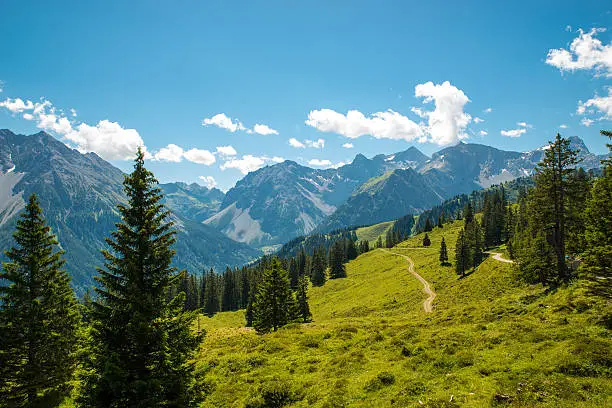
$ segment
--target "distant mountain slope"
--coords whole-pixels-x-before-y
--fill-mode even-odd
[[[409,213],[418,213],[430,207],[434,203],[440,202],[443,198],[428,185],[422,175],[411,169],[397,169],[372,179],[361,185],[337,211],[329,217],[316,229],[319,233],[348,226],[365,225],[393,220]]]
[[[172,183],[159,184],[164,194],[165,203],[172,209],[174,213],[183,218],[195,221],[202,222],[214,214],[219,211],[222,202],[225,196],[223,192],[215,188],[210,189],[195,183],[189,184],[181,182],[176,182]]]
[[[314,169],[289,161],[260,169],[247,175],[228,191],[218,213],[208,219],[206,223],[220,230],[233,239],[256,246],[280,244],[298,236],[310,233],[320,223],[348,199],[356,188],[371,178],[379,176],[390,170],[401,168],[415,168],[423,165],[429,158],[412,146],[407,151],[392,155],[379,155],[370,159],[358,153],[353,162],[337,169]]]
[[[38,194],[47,220],[57,235],[61,246],[66,251],[67,269],[73,277],[73,283],[80,293],[92,284],[96,266],[102,266],[100,250],[106,247],[104,240],[115,227],[119,218],[115,205],[126,200],[122,190],[123,175],[121,171],[92,153],[83,154],[69,148],[51,136],[43,132],[30,136],[17,135],[7,130],[0,130],[0,196],[2,200],[0,207],[0,248],[6,248],[12,244],[12,235],[17,214],[23,208],[24,200],[33,192]],[[259,251],[231,240],[214,229],[180,215],[183,210],[174,212],[173,219],[179,232],[176,247],[175,265],[180,268],[186,268],[193,272],[198,272],[205,268],[214,267],[219,270],[227,265],[241,265],[260,255]],[[168,202],[169,206],[177,199],[171,197]]]

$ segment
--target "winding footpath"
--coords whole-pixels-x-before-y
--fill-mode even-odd
[[[415,272],[414,263],[411,258],[405,255],[396,253],[388,250],[389,249],[380,248],[384,251],[403,258],[409,263],[408,269],[410,273],[418,279],[423,285],[423,291],[429,296],[423,303],[423,308],[426,313],[430,313],[433,311],[432,304],[437,295],[431,288],[430,284],[421,276]]]
[[[503,258],[501,253],[488,251],[485,253],[493,255],[492,256],[492,258],[498,261],[506,263],[515,263],[513,262],[515,261],[504,258]]]

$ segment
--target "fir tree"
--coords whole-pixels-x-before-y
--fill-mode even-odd
[[[585,237],[587,244],[587,249],[584,254],[584,261],[580,271],[588,279],[590,291],[606,299],[612,298],[612,252],[612,159],[601,161],[605,166],[603,174],[593,185],[591,192],[591,196],[586,204],[585,219],[586,228]],[[601,131],[602,135],[612,138],[612,132]],[[612,145],[608,144],[609,149],[612,153]]]
[[[281,268],[279,260],[275,258],[272,262],[269,269],[266,269],[263,273],[261,281],[258,286],[258,290],[252,307],[253,311],[253,326],[258,332],[263,333],[274,331],[290,322],[293,316],[294,308],[294,299],[291,290],[287,271]]]
[[[357,258],[358,254],[357,249],[355,245],[355,241],[353,239],[349,238],[346,242],[346,255],[347,261],[350,261],[356,258]]]
[[[430,232],[433,230],[433,226],[429,217],[427,217],[425,223],[425,224],[423,228],[423,232]]]
[[[296,298],[297,308],[296,306],[297,314],[297,319],[303,322],[310,322],[312,319],[312,317],[309,306],[307,293],[308,289],[308,280],[305,276],[301,276],[299,280],[298,287],[296,294]]]
[[[93,320],[92,338],[93,342],[89,356],[80,405],[88,407],[158,407],[162,406],[185,407],[194,406],[198,398],[194,385],[193,367],[189,362],[200,339],[191,330],[196,313],[184,313],[182,309],[185,297],[183,292],[168,301],[168,294],[173,286],[177,285],[181,275],[171,266],[175,236],[172,223],[167,220],[169,213],[161,203],[162,195],[153,174],[144,167],[144,152],[139,149],[133,172],[124,179],[124,187],[128,200],[127,204],[117,205],[122,219],[107,242],[111,250],[104,250],[105,268],[99,270],[98,299],[93,302],[92,316]]]
[[[455,257],[455,266],[457,274],[464,276],[466,272],[469,267],[470,253],[464,230],[462,229],[459,234],[456,244]]]
[[[342,278],[346,277],[346,272],[344,264],[343,247],[340,242],[336,242],[332,246],[330,250],[330,274],[329,278],[332,279]]]
[[[423,246],[425,247],[429,247],[431,245],[431,241],[426,232],[425,234],[422,243]]]
[[[448,261],[448,257],[447,248],[444,237],[442,237],[440,248],[439,260],[442,266],[446,265]]]
[[[31,195],[24,212],[18,221],[14,238],[16,246],[5,252],[8,262],[3,263],[3,271],[0,275],[0,359],[0,405],[11,407],[48,407],[57,406],[70,390],[69,384],[75,367],[75,348],[79,315],[77,303],[70,285],[70,278],[63,269],[63,252],[55,250],[58,242],[45,222],[36,195]]]
[[[203,301],[202,312],[210,317],[212,316],[220,310],[219,289],[218,284],[218,280],[217,276],[212,268],[211,268],[207,275],[203,278],[205,281],[205,291],[203,295]]]
[[[377,239],[375,247],[378,248],[382,248],[383,246],[382,236],[378,236],[378,239]]]
[[[439,228],[443,228],[444,220],[444,212],[442,212],[438,218],[437,227]]]
[[[312,258],[312,266],[311,279],[313,286],[323,286],[327,278],[326,275],[327,264],[326,266],[325,248],[321,247],[314,250]]]

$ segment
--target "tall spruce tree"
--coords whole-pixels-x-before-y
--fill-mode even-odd
[[[196,316],[194,312],[186,313],[182,311],[185,296],[182,292],[173,298],[167,299],[171,288],[179,283],[180,275],[171,264],[174,253],[175,232],[168,220],[169,213],[161,203],[162,195],[153,174],[144,167],[144,152],[139,148],[133,172],[124,179],[124,189],[128,199],[127,203],[118,205],[122,220],[107,240],[110,250],[104,250],[105,268],[99,270],[97,295],[91,314],[93,319],[92,344],[79,405],[89,407],[192,407],[198,400],[192,366],[189,362],[200,339],[191,329]]]
[[[456,244],[455,257],[455,268],[458,275],[465,276],[466,271],[469,269],[470,256],[470,252],[468,243],[466,237],[465,231],[466,230],[462,229],[459,234]]]
[[[16,245],[5,253],[8,262],[3,263],[3,270],[0,276],[0,360],[0,406],[15,407],[56,407],[70,390],[69,384],[76,364],[75,353],[79,315],[76,299],[70,285],[70,278],[63,269],[63,252],[55,250],[58,243],[45,221],[36,195],[31,195],[24,212],[18,221],[14,238]]]
[[[327,278],[326,273],[327,265],[326,261],[325,250],[322,246],[313,251],[311,267],[311,281],[314,286],[320,286],[324,285]]]
[[[218,282],[219,280],[212,267],[203,279],[205,280],[205,291],[203,294],[202,308],[202,312],[210,317],[212,316],[220,310],[219,287]]]
[[[272,260],[270,267],[263,272],[252,307],[253,319],[253,326],[258,332],[263,333],[274,331],[290,322],[294,316],[295,304],[293,294],[290,289],[290,284],[288,274],[282,267],[279,260],[276,258]]]
[[[605,166],[601,177],[595,181],[591,190],[591,196],[586,204],[585,219],[586,228],[585,237],[587,248],[584,253],[581,273],[589,282],[589,287],[592,292],[607,299],[612,298],[612,175],[612,158],[601,161]],[[602,135],[612,138],[612,132],[602,131]],[[608,144],[609,150],[612,154],[612,145]]]
[[[431,245],[431,241],[427,233],[425,233],[425,234],[422,241],[422,245],[425,247],[429,247]]]
[[[444,237],[442,237],[440,248],[439,259],[440,262],[443,266],[447,264],[448,260],[448,253],[447,248]]]
[[[338,241],[331,246],[329,258],[330,260],[330,269],[329,278],[332,279],[342,278],[346,277],[346,271],[344,263],[344,249],[342,243]]]
[[[310,311],[307,292],[308,292],[308,278],[305,276],[300,277],[297,290],[295,294],[296,296],[296,303],[297,319],[303,322],[310,322],[312,319],[312,315]]]

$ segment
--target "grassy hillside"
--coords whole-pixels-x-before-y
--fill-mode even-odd
[[[377,240],[379,236],[382,236],[383,240],[385,239],[385,235],[389,229],[393,226],[394,221],[390,221],[388,222],[384,222],[365,227],[358,228],[356,231],[357,238],[361,241],[369,241],[370,245],[374,244]]]
[[[267,335],[258,335],[243,326],[243,312],[222,313],[211,319],[202,318],[200,323],[208,332],[197,364],[204,376],[209,392],[204,407],[278,406],[309,407],[439,407],[532,406],[555,407],[603,407],[612,405],[612,364],[610,332],[600,322],[602,315],[610,316],[610,306],[589,300],[576,285],[547,294],[541,286],[527,286],[517,283],[513,266],[489,258],[473,273],[459,280],[451,267],[440,267],[437,259],[440,239],[444,235],[448,243],[453,243],[462,223],[458,222],[430,232],[432,248],[420,248],[422,237],[417,236],[391,250],[413,258],[416,271],[428,281],[437,294],[432,313],[424,313],[422,305],[425,295],[419,282],[409,272],[404,258],[376,249],[347,264],[348,277],[310,290],[314,322],[306,325],[293,325]]]

